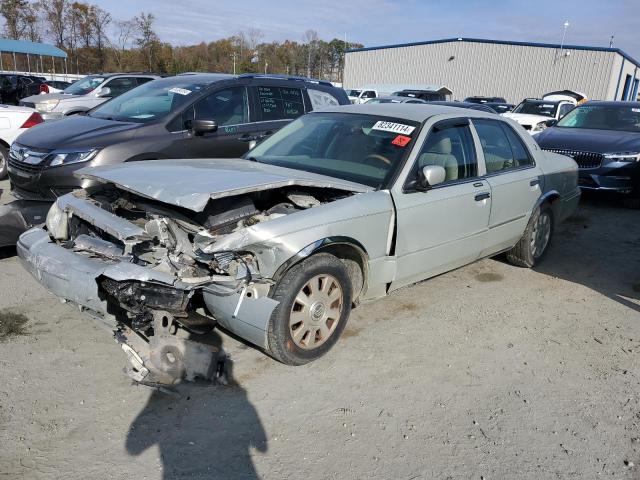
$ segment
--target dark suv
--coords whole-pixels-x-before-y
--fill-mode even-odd
[[[570,156],[576,161],[579,167],[579,186],[586,190],[611,191],[623,194],[624,203],[629,207],[640,208],[640,102],[590,101],[573,109],[554,126],[546,129],[534,137],[542,149]]]
[[[24,201],[50,202],[59,196],[89,184],[72,175],[80,168],[134,161],[174,158],[240,157],[253,145],[304,113],[326,106],[350,104],[346,93],[327,82],[303,78],[254,75],[185,74],[148,82],[100,105],[84,115],[67,117],[55,122],[45,123],[19,136],[10,148],[8,167],[13,195]],[[4,223],[0,214],[0,238]]]

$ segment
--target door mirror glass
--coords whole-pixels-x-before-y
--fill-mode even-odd
[[[555,119],[551,119],[551,120],[546,121],[546,125],[547,127],[551,127],[555,126],[558,122],[559,121]]]
[[[422,189],[427,190],[435,185],[440,184],[444,182],[446,177],[446,171],[444,167],[437,165],[426,165],[419,170],[418,179],[418,184]]]
[[[102,87],[97,93],[98,97],[103,98],[107,97],[111,97],[111,89],[108,87]]]
[[[212,133],[218,130],[218,125],[215,120],[195,119],[188,121],[188,127],[195,136],[200,136],[206,133]]]

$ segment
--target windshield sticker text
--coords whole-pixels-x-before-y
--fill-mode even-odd
[[[169,89],[169,92],[178,94],[183,95],[188,95],[192,92],[190,90],[182,88],[176,87],[172,87],[174,88]]]
[[[378,130],[407,135],[410,135],[415,129],[415,127],[398,123],[383,121],[378,121],[371,129]]]

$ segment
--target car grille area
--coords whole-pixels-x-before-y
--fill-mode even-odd
[[[543,149],[546,151],[564,155],[573,158],[580,168],[584,169],[593,168],[599,168],[602,164],[603,158],[603,154],[597,153],[563,149]]]

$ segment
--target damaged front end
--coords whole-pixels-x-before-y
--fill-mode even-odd
[[[23,234],[18,243],[18,253],[26,269],[51,292],[111,325],[129,360],[128,373],[135,381],[157,385],[166,385],[197,378],[212,379],[219,373],[220,344],[213,341],[211,332],[218,324],[259,347],[266,348],[269,318],[278,303],[269,297],[273,281],[261,273],[262,258],[275,258],[262,245],[257,249],[245,244],[252,226],[309,209],[351,194],[341,190],[294,186],[248,193],[212,200],[200,212],[174,206],[121,189],[109,183],[88,190],[78,191],[60,198],[49,211],[45,229],[33,229]]]

